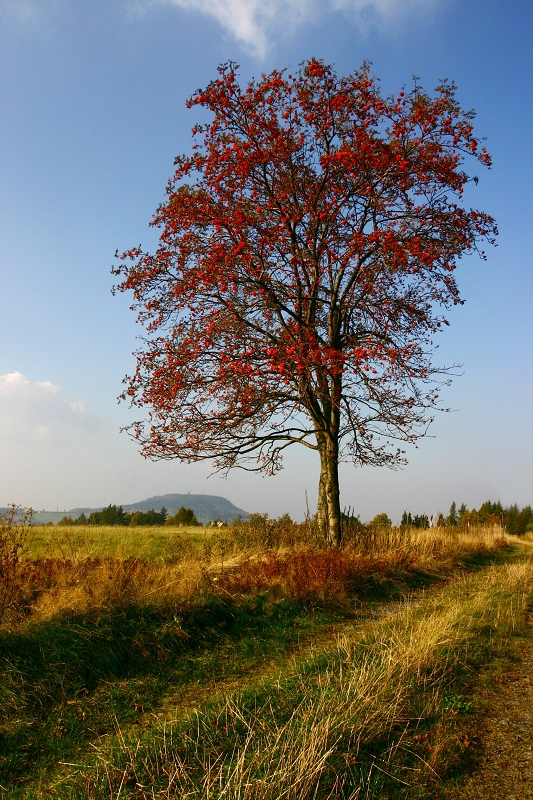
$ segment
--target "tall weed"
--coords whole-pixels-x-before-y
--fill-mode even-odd
[[[21,555],[28,542],[28,538],[33,512],[32,508],[26,510],[12,503],[6,512],[0,513],[0,623],[4,620],[8,612],[16,606],[21,586]]]

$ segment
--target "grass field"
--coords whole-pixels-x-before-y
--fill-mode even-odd
[[[139,526],[140,527],[118,526],[34,526],[25,553],[25,558],[83,558],[98,557],[125,558],[130,557],[148,560],[158,560],[168,558],[172,551],[172,543],[183,538],[191,539],[200,547],[213,529],[199,527]]]
[[[475,714],[482,706],[481,686],[508,665],[522,634],[524,613],[533,596],[532,543],[507,538],[500,529],[477,529],[466,535],[451,529],[347,531],[347,545],[337,552],[317,546],[311,529],[283,520],[258,519],[220,530],[37,528],[18,567],[16,587],[0,628],[0,795],[18,800],[38,798],[221,798],[445,798],[445,788],[475,761]]]

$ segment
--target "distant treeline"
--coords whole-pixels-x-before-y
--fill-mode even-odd
[[[407,527],[430,528],[431,521],[439,527],[446,526],[465,528],[476,525],[499,525],[512,535],[523,535],[527,532],[533,531],[533,509],[529,505],[521,509],[515,504],[505,509],[499,501],[495,503],[488,501],[481,505],[479,509],[468,509],[464,503],[458,508],[454,501],[451,505],[449,513],[446,517],[441,512],[434,521],[424,514],[414,516],[408,511],[404,511],[401,522],[401,526]]]
[[[510,534],[522,536],[529,531],[533,532],[533,509],[529,505],[521,509],[516,504],[505,508],[498,502],[487,501],[478,509],[468,509],[464,503],[458,509],[456,502],[452,503],[447,517],[440,512],[435,519],[423,513],[415,515],[405,509],[400,523],[401,527],[429,528],[433,525],[466,528],[477,525],[499,525]],[[170,517],[164,507],[159,511],[152,509],[145,511],[125,512],[122,506],[110,505],[100,511],[94,511],[87,516],[83,513],[75,519],[70,516],[65,516],[56,524],[65,526],[83,525],[157,526],[161,525],[176,526],[201,526],[192,509],[181,507],[176,514]],[[389,527],[393,524],[387,514],[383,513],[376,516],[369,524],[373,527]],[[361,524],[358,517],[353,516],[349,511],[342,514],[342,521]]]
[[[66,526],[78,525],[121,526],[157,526],[161,525],[178,526],[201,526],[192,509],[181,507],[175,515],[169,516],[165,507],[158,511],[151,509],[145,512],[141,511],[125,512],[122,506],[110,505],[100,511],[93,511],[87,516],[83,513],[75,519],[70,516],[65,516],[56,524]]]

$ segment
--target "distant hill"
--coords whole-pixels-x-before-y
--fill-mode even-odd
[[[170,515],[174,515],[182,506],[193,510],[198,520],[204,523],[219,519],[229,522],[239,516],[245,518],[249,516],[247,512],[237,507],[224,497],[200,494],[166,494],[159,496],[155,496],[140,502],[123,506],[124,511],[146,511],[150,509],[160,510],[163,506]]]
[[[247,518],[249,514],[236,506],[224,497],[200,494],[164,494],[166,495],[155,496],[133,504],[123,504],[124,511],[146,511],[150,509],[160,510],[165,507],[169,515],[173,515],[183,506],[193,510],[198,520],[204,524],[219,519],[230,522],[237,517]],[[47,511],[36,512],[33,519],[35,524],[45,524],[49,522],[56,523],[65,516],[70,516],[74,519],[83,512],[87,516],[93,511],[100,511],[102,507],[96,508],[76,508],[66,511],[59,512]]]

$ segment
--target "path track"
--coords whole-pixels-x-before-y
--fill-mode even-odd
[[[528,635],[520,654],[520,659],[510,673],[501,676],[498,683],[499,688],[491,695],[489,708],[483,721],[481,735],[483,754],[479,767],[466,781],[449,794],[450,800],[533,800],[533,609],[526,617]]]

